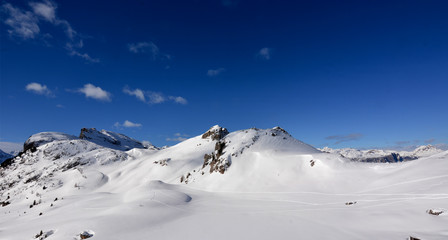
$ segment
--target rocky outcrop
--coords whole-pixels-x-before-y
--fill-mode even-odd
[[[399,155],[401,154],[396,153],[392,153],[390,154],[385,156],[368,158],[360,159],[356,159],[355,161],[363,162],[376,163],[393,163],[406,161],[413,160],[417,159],[417,157],[407,156],[403,157]]]
[[[210,173],[217,172],[224,174],[224,173],[231,164],[230,158],[228,157],[222,157],[224,153],[224,149],[226,148],[226,144],[225,141],[221,140],[215,143],[215,151],[211,154],[206,154],[204,155],[204,159],[203,168],[204,168],[209,165],[210,165]]]
[[[205,133],[202,135],[202,139],[210,138],[212,140],[220,140],[225,137],[225,136],[229,134],[228,130],[217,125],[216,125],[211,128]]]

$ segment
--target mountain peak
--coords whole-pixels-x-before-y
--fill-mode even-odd
[[[218,126],[220,125],[216,125],[212,127],[206,132],[202,135],[202,139],[205,139],[210,137],[213,140],[219,140],[223,138],[227,135],[229,134],[228,130],[225,128]]]
[[[95,128],[82,128],[79,138],[84,139],[102,146],[118,150],[126,151],[135,148],[146,148],[141,142],[122,134],[104,130],[99,131]]]
[[[43,132],[32,135],[28,138],[24,144],[23,152],[24,151],[25,152],[28,150],[35,151],[36,148],[40,146],[54,141],[69,140],[77,139],[77,137],[75,136],[59,132]]]

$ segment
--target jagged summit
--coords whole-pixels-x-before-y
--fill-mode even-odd
[[[209,138],[213,140],[219,140],[226,136],[228,134],[229,134],[228,130],[225,128],[220,127],[219,125],[216,125],[212,127],[206,132],[202,135],[202,139],[204,139]]]
[[[141,142],[131,138],[122,134],[104,130],[99,131],[94,128],[82,128],[79,138],[87,140],[95,143],[102,146],[118,150],[126,151],[135,148],[146,148]]]

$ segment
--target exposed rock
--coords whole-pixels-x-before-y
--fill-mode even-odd
[[[401,154],[396,153],[392,153],[390,154],[385,156],[368,158],[361,159],[357,159],[354,161],[366,162],[385,163],[393,163],[407,161],[417,159],[416,157],[409,157],[411,156],[403,157],[399,155]]]
[[[432,215],[438,216],[446,211],[439,209],[430,209],[426,211],[428,212],[427,213],[431,215]]]
[[[204,162],[203,167],[210,165],[210,173],[216,172],[220,172],[221,174],[225,174],[224,173],[228,167],[230,167],[231,163],[229,159],[230,158],[222,158],[222,156],[226,147],[225,141],[218,141],[215,145],[215,152],[210,155],[206,154],[204,157]]]
[[[154,164],[160,164],[162,166],[167,166],[169,161],[172,159],[170,158],[166,158],[168,159],[157,160],[159,161],[154,161]]]
[[[228,130],[217,125],[216,125],[211,128],[205,133],[202,135],[202,139],[205,139],[210,137],[213,140],[220,140],[223,138],[228,134],[229,134]]]
[[[85,231],[79,234],[80,238],[81,239],[85,239],[90,238],[94,236],[94,234],[87,231]]]
[[[290,135],[287,131],[282,128],[278,126],[277,126],[272,129],[278,131],[279,131],[284,133],[288,135]]]

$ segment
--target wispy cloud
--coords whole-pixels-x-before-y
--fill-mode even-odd
[[[79,92],[84,94],[86,98],[91,98],[102,101],[111,101],[111,94],[108,92],[99,87],[97,87],[89,83],[90,84],[85,84],[84,87],[81,88],[77,90]]]
[[[129,51],[133,53],[140,54],[144,53],[149,54],[152,56],[153,60],[160,59],[166,60],[170,60],[171,59],[171,55],[163,53],[161,53],[159,47],[155,44],[152,42],[140,42],[136,43],[131,43],[127,45]]]
[[[212,77],[217,76],[225,71],[225,69],[223,68],[219,68],[217,69],[209,69],[207,72],[207,76]]]
[[[89,55],[86,53],[82,53],[77,50],[74,48],[70,46],[71,47],[66,47],[67,50],[69,50],[69,55],[72,56],[77,56],[83,59],[87,62],[93,63],[97,63],[101,61],[97,58],[93,58]]]
[[[43,1],[45,2],[32,2],[29,4],[31,7],[35,15],[41,17],[49,22],[55,22],[56,20],[56,16],[55,12],[57,7],[53,2],[47,1]]]
[[[24,11],[20,9],[15,7],[8,3],[4,3],[2,6],[2,11],[6,13],[6,18],[3,23],[9,27],[8,32],[10,36],[20,38],[24,40],[33,39],[40,33],[40,29],[38,25],[39,20],[32,12],[28,11]]]
[[[158,92],[153,92],[149,91],[145,94],[148,96],[148,103],[155,104],[157,104],[162,103],[166,101],[166,99],[163,94]]]
[[[82,38],[72,27],[70,23],[66,20],[58,18],[56,11],[57,11],[57,5],[54,1],[45,0],[41,2],[30,2],[29,5],[31,11],[24,10],[14,6],[9,3],[5,3],[0,7],[6,16],[6,17],[3,23],[9,27],[8,33],[11,37],[23,40],[40,39],[48,45],[46,41],[52,36],[48,33],[41,33],[40,26],[41,22],[48,22],[53,26],[63,30],[66,36],[65,43],[65,48],[70,56],[76,56],[81,58],[88,62],[94,63],[99,62],[99,59],[91,57],[90,55],[81,51],[83,45]]]
[[[123,92],[129,95],[137,97],[138,99],[144,102],[146,102],[145,96],[143,91],[141,89],[129,90],[131,89],[127,86],[125,86],[123,90]]]
[[[166,142],[167,141],[179,142],[187,140],[189,136],[188,134],[175,133],[173,137],[170,137],[166,138]]]
[[[188,103],[186,99],[182,97],[178,96],[177,97],[173,96],[169,96],[169,99],[175,102],[175,103],[182,104],[184,105]]]
[[[260,49],[257,54],[257,57],[264,60],[269,60],[271,59],[272,51],[274,51],[270,48],[265,47],[265,48]]]
[[[126,120],[122,123],[117,122],[113,125],[118,128],[122,127],[131,128],[135,128],[142,127],[142,124],[138,123],[134,123],[130,121]]]
[[[436,140],[433,138],[429,139],[423,141],[427,144],[428,144],[432,143]]]
[[[333,140],[336,142],[333,144],[338,144],[343,142],[352,141],[360,139],[363,135],[359,133],[351,133],[353,134],[343,135],[335,135],[326,137],[325,139],[329,140]]]
[[[409,144],[412,142],[410,141],[399,141],[395,142],[396,144],[397,145],[404,145]]]
[[[65,108],[65,106],[61,104],[57,104],[56,107],[59,108]]]
[[[140,42],[136,43],[132,43],[128,44],[128,48],[130,52],[137,53],[142,53],[149,52],[153,54],[153,55],[157,55],[159,52],[159,48],[152,42]]]
[[[131,96],[134,96],[141,101],[150,104],[159,104],[163,103],[167,101],[171,101],[180,104],[186,105],[189,102],[184,98],[180,96],[165,96],[163,93],[151,91],[144,91],[138,88],[137,88],[133,90],[131,89],[127,86],[123,87],[123,92]]]
[[[27,91],[32,92],[36,94],[48,96],[53,96],[53,94],[51,90],[49,90],[47,86],[39,83],[33,82],[28,84],[27,84],[25,88]]]

